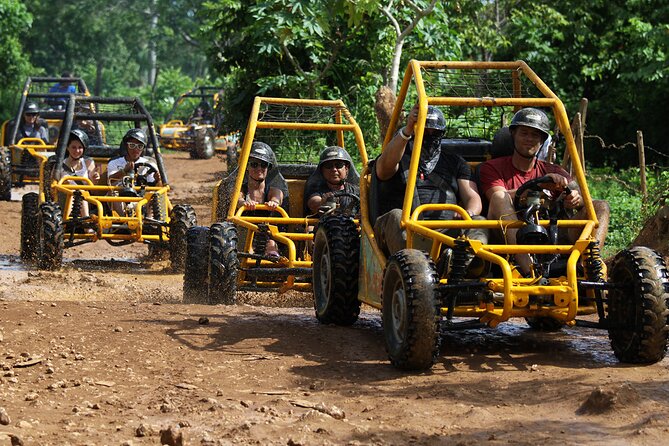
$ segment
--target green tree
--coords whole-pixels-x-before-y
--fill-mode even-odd
[[[14,108],[17,94],[20,88],[19,83],[31,69],[30,61],[21,43],[21,37],[29,32],[32,25],[32,16],[22,2],[14,0],[0,0],[0,47],[0,58],[3,62],[0,66],[0,115],[5,117],[12,116],[15,112]]]

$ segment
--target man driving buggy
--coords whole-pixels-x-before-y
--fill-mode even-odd
[[[481,219],[482,202],[476,184],[471,177],[471,168],[461,156],[443,151],[440,143],[446,128],[446,121],[441,111],[436,106],[428,106],[413,203],[413,208],[425,203],[459,203],[472,218]],[[379,196],[381,212],[389,210],[378,217],[374,226],[374,233],[382,250],[390,255],[406,247],[406,232],[401,226],[402,209],[412,151],[414,147],[414,127],[418,120],[419,107],[417,103],[409,113],[405,126],[398,131],[375,162],[375,173],[379,181]],[[420,218],[426,220],[448,220],[460,217],[456,212],[440,210],[422,213]],[[487,229],[477,228],[468,230],[468,237],[487,244]],[[414,247],[429,252],[433,240],[414,234]],[[459,236],[461,229],[445,231],[452,236]]]
[[[514,146],[513,155],[491,159],[482,164],[480,170],[481,187],[489,203],[488,218],[494,220],[504,219],[509,220],[517,220],[516,211],[513,203],[517,189],[527,181],[546,176],[552,178],[553,184],[547,184],[545,188],[552,188],[555,192],[565,190],[563,205],[573,219],[586,219],[584,203],[577,184],[562,167],[538,159],[537,154],[549,135],[550,127],[547,115],[541,110],[534,108],[525,108],[515,113],[509,126]],[[606,202],[594,199],[593,204],[599,221],[599,225],[594,235],[602,247],[607,231],[610,211]],[[530,273],[530,259],[528,255],[517,255],[516,259],[523,274]],[[506,232],[506,243],[516,244],[517,229],[509,228]],[[581,228],[572,228],[568,234],[570,242],[576,241]]]

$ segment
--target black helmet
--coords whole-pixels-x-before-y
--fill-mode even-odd
[[[249,156],[260,160],[268,163],[270,169],[276,162],[276,158],[273,151],[269,145],[263,142],[255,141],[257,142],[253,142]]]
[[[68,140],[68,146],[72,139],[76,139],[83,145],[84,151],[84,155],[87,150],[89,145],[89,140],[88,135],[82,130],[78,129],[74,129],[70,131],[70,134]]]
[[[524,108],[515,113],[509,126],[510,130],[514,130],[518,126],[524,126],[534,128],[542,132],[544,141],[548,138],[550,129],[549,121],[547,115],[542,110],[534,108]]]
[[[37,104],[33,102],[29,102],[25,104],[24,111],[25,114],[38,114],[39,112],[39,108]]]
[[[127,131],[122,140],[120,146],[120,152],[122,156],[127,155],[127,143],[129,139],[134,139],[140,142],[146,146],[148,141],[148,138],[146,134],[142,129],[138,128],[134,128]]]
[[[446,130],[446,123],[443,114],[440,109],[434,106],[428,106],[426,119],[425,126],[426,129],[434,129],[438,130],[442,132]]]
[[[350,156],[346,150],[339,146],[330,146],[325,148],[321,151],[319,161],[318,168],[320,169],[323,163],[333,160],[339,160],[347,162],[350,167],[352,161]]]

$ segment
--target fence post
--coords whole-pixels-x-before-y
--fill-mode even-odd
[[[579,105],[580,121],[579,135],[580,143],[577,147],[579,148],[579,155],[583,170],[585,173],[585,165],[584,142],[584,136],[586,127],[586,123],[587,111],[589,102],[587,98],[582,98]]]
[[[643,201],[646,201],[647,197],[646,171],[644,146],[643,139],[643,134],[641,130],[637,130],[637,143],[639,162],[640,171],[641,189]]]

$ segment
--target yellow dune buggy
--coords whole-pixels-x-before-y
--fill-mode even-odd
[[[305,187],[320,174],[316,168],[321,150],[328,146],[357,147],[351,155],[364,166],[368,160],[361,130],[345,105],[340,100],[312,100],[257,97],[252,108],[241,150],[238,167],[216,185],[213,196],[213,224],[209,227],[198,226],[190,229],[187,236],[187,255],[183,290],[185,302],[197,302],[233,304],[236,300],[236,291],[283,292],[290,290],[310,292],[312,269],[311,243],[314,239],[310,228],[318,224],[320,215],[309,215],[304,202]],[[248,181],[245,174],[253,142],[263,142],[272,148],[276,157],[267,173],[267,183],[284,191],[284,201],[272,214],[264,203],[252,210],[237,206],[244,182]],[[265,247],[270,239],[278,244],[280,257],[266,255]],[[356,168],[350,168],[347,181],[358,183],[359,177]],[[349,214],[346,218],[353,222],[353,216]],[[269,215],[257,215],[258,210]]]
[[[232,170],[237,163],[238,132],[223,133],[221,128],[223,111],[219,96],[222,89],[217,87],[207,86],[199,86],[179,96],[174,103],[159,131],[159,139],[161,146],[165,149],[188,151],[193,159],[209,159],[217,152],[226,154],[228,167],[228,171]]]
[[[59,132],[62,121],[59,117],[70,93],[48,92],[54,85],[68,83],[77,95],[90,95],[83,79],[77,77],[73,78],[51,77],[29,77],[25,82],[15,118],[4,122],[0,130],[0,193],[0,200],[11,200],[11,188],[34,184],[39,181],[39,164],[52,155]],[[21,137],[19,127],[29,104],[35,104],[40,112],[36,125],[44,127],[47,131],[47,139],[43,140],[39,138],[29,137]]]
[[[51,116],[62,121],[61,135],[69,135],[72,129],[86,129],[89,145],[84,155],[93,158],[101,173],[96,185],[91,179],[74,175],[64,163],[68,138],[60,138],[55,147],[55,154],[39,165],[40,192],[29,192],[23,196],[21,226],[21,259],[44,269],[57,269],[62,265],[64,249],[88,243],[104,241],[113,246],[122,246],[134,243],[148,243],[150,254],[168,251],[173,269],[182,270],[185,259],[185,237],[188,229],[196,224],[195,214],[191,206],[182,204],[173,206],[168,197],[170,188],[150,114],[138,98],[108,98],[70,95],[64,110],[53,111]],[[139,162],[117,183],[110,181],[107,171],[107,163],[121,155],[119,149],[124,136],[131,129],[141,129],[146,136],[145,161]],[[157,172],[160,176],[160,184],[155,180]]]
[[[346,326],[356,321],[361,301],[381,310],[386,348],[391,362],[400,369],[428,369],[434,364],[440,351],[442,331],[476,327],[494,327],[512,318],[525,317],[531,328],[548,330],[577,325],[607,329],[615,356],[622,362],[653,363],[663,359],[667,348],[669,277],[662,257],[644,246],[626,249],[615,257],[608,272],[593,234],[598,222],[564,106],[559,99],[524,62],[420,62],[412,59],[407,68],[384,143],[384,148],[404,122],[402,114],[419,103],[418,121],[403,201],[396,206],[402,210],[401,223],[407,234],[406,248],[387,256],[381,249],[373,229],[381,208],[389,199],[375,174],[373,160],[361,175],[361,240],[352,229],[339,224],[336,230],[316,234],[314,258],[328,257],[329,261],[320,263],[331,272],[314,274],[314,298],[319,320]],[[524,107],[540,107],[552,114],[556,128],[556,138],[572,160],[574,176],[584,199],[587,218],[580,220],[568,219],[559,212],[561,195],[548,193],[546,177],[525,183],[516,193],[517,220],[473,220],[460,205],[432,204],[412,205],[428,106],[438,107],[446,118],[446,133],[441,148],[467,156],[471,141],[476,141],[472,165],[495,154],[491,140],[516,111]],[[482,228],[499,231],[519,227],[518,244],[483,244],[466,236],[448,236],[444,230]],[[432,210],[448,210],[461,215],[457,220],[425,220],[420,215]],[[534,263],[530,275],[520,274],[514,254],[528,254]],[[554,235],[567,228],[577,229],[580,235],[572,244]],[[432,241],[429,253],[414,249],[414,239],[418,234]],[[345,253],[355,253],[359,243],[359,258],[350,259]]]

